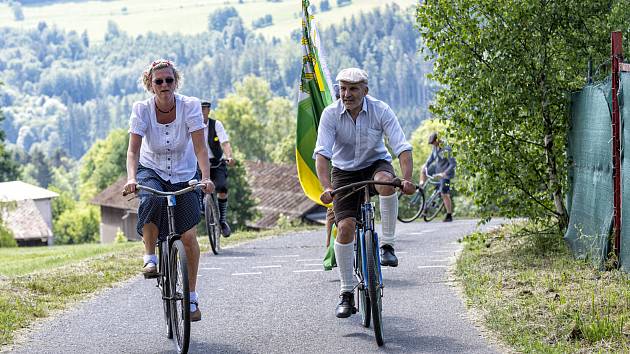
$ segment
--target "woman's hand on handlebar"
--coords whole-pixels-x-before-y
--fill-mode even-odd
[[[225,159],[225,160],[228,166],[232,167],[236,164],[236,160],[234,158],[230,157],[228,158]]]
[[[333,202],[333,198],[331,193],[332,189],[330,188],[326,188],[322,194],[320,196],[320,200],[325,204],[329,204]]]
[[[136,184],[137,186],[137,182],[136,179],[132,178],[127,181],[123,188],[123,196],[125,196],[129,194],[134,193],[137,191]]]

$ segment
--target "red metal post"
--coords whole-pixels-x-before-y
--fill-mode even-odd
[[[621,164],[620,141],[620,115],[618,98],[617,98],[619,87],[619,69],[620,65],[623,61],[622,36],[622,32],[611,32],[611,55],[612,77],[612,144],[613,166],[613,228],[614,250],[618,260],[620,255],[621,208]]]

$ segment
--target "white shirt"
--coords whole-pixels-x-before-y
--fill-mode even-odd
[[[220,144],[222,144],[229,141],[229,138],[222,123],[218,120],[215,120],[215,128],[216,134]],[[208,143],[208,132],[209,130],[207,126],[204,131],[204,135],[206,143]],[[214,155],[208,145],[208,153],[209,159],[213,159]]]
[[[378,160],[385,160],[391,162],[392,158],[385,146],[383,138],[384,134],[388,139],[388,143],[397,157],[404,151],[411,151],[412,147],[407,141],[396,116],[390,107],[385,103],[366,94],[363,103],[362,108],[355,122],[340,99],[325,108],[321,116],[313,159],[319,154],[331,160],[333,166],[345,171],[356,171],[367,167]]]
[[[197,168],[197,161],[190,133],[205,128],[201,111],[200,101],[196,98],[175,94],[176,110],[176,117],[174,121],[168,124],[157,123],[155,104],[155,97],[142,101],[138,101],[133,104],[130,120],[129,132],[143,137],[140,152],[140,164],[155,171],[161,178],[172,183],[186,182],[194,178]]]

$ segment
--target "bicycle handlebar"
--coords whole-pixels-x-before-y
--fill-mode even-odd
[[[195,189],[201,188],[204,184],[196,180],[192,180],[188,182],[189,186],[180,190],[172,192],[166,192],[158,190],[145,186],[136,183],[136,192],[129,192],[123,191],[122,196],[126,196],[132,193],[137,193],[138,190],[142,190],[146,191],[155,195],[164,196],[179,195],[187,193]]]
[[[210,163],[210,169],[215,168],[217,168],[222,165],[227,164],[227,159],[223,158],[221,158],[218,163],[213,165],[213,164]]]
[[[337,188],[330,192],[333,197],[337,194],[341,192],[349,189],[353,189],[357,187],[363,187],[369,185],[388,185],[393,186],[398,188],[402,188],[402,182],[399,178],[395,178],[392,182],[384,181],[369,180],[352,183],[348,185],[341,187]],[[420,187],[414,183],[415,188],[417,189]]]

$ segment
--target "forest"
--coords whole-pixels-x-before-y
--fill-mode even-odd
[[[233,145],[243,159],[291,163],[294,159],[295,107],[302,62],[300,44],[301,33],[296,31],[286,40],[274,38],[269,40],[246,29],[234,8],[226,7],[208,14],[208,31],[195,35],[152,33],[132,37],[110,21],[104,41],[92,42],[87,33],[67,32],[43,22],[30,31],[0,27],[0,101],[6,153],[19,165],[19,179],[66,192],[75,200],[86,202],[124,172],[124,163],[116,157],[106,164],[98,154],[123,153],[125,148],[112,142],[127,143],[119,137],[108,137],[110,133],[126,129],[132,102],[148,97],[137,82],[144,67],[158,57],[175,61],[184,78],[180,93],[212,100],[214,117],[223,121],[231,136]],[[423,59],[412,9],[402,9],[396,5],[388,5],[368,13],[359,13],[337,25],[321,29],[322,44],[333,76],[343,67],[356,66],[365,68],[370,76],[370,94],[392,105],[406,133],[410,135],[427,115],[427,106],[438,87],[425,78],[432,69],[432,63]],[[81,193],[72,188],[72,181],[82,181]],[[102,149],[90,154],[90,149]],[[94,174],[105,176],[94,179]]]

